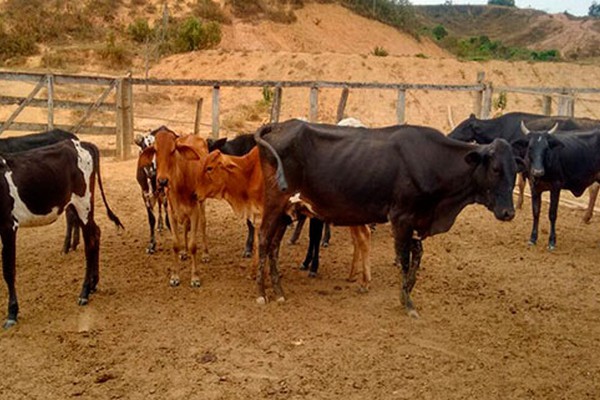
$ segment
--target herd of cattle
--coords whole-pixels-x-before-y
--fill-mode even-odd
[[[163,126],[135,140],[140,149],[137,176],[148,215],[150,238],[146,251],[152,254],[156,248],[155,227],[163,227],[163,218],[172,235],[173,253],[169,281],[172,286],[180,285],[179,267],[184,259],[191,258],[190,286],[199,287],[198,260],[210,261],[206,232],[205,201],[210,198],[226,200],[235,213],[247,220],[248,233],[243,255],[251,258],[258,291],[257,303],[266,303],[265,268],[267,261],[275,301],[285,300],[278,269],[279,248],[287,226],[296,219],[298,223],[292,241],[297,239],[303,220],[310,217],[309,248],[301,267],[315,277],[324,223],[350,227],[354,252],[349,279],[353,280],[357,270],[362,271],[361,289],[368,290],[371,277],[368,259],[372,224],[390,222],[393,233],[396,263],[402,270],[401,301],[409,315],[418,316],[410,296],[423,253],[422,239],[448,231],[464,207],[474,203],[485,205],[502,222],[514,219],[513,192],[517,173],[522,173],[518,206],[522,204],[524,180],[530,180],[534,221],[529,243],[536,244],[542,191],[550,191],[550,250],[556,246],[555,224],[561,188],[579,196],[592,184],[587,218],[589,222],[600,179],[600,121],[582,118],[553,117],[513,112],[487,121],[470,116],[447,135],[426,126],[403,125],[369,129],[352,118],[335,125],[317,124],[295,119],[263,126],[254,133],[227,139],[211,140],[192,135],[180,135]],[[65,131],[55,130],[47,132],[0,140],[0,229],[3,269],[9,296],[5,329],[17,323],[18,305],[15,286],[16,234],[18,228],[51,224],[64,212],[68,223],[63,252],[77,248],[80,228],[84,239],[86,268],[79,304],[84,306],[98,285],[100,229],[94,221],[94,190],[96,179],[109,217],[119,228],[123,225],[107,204],[101,180],[98,148]],[[158,222],[154,212],[158,207]]]

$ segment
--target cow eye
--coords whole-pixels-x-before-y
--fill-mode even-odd
[[[210,172],[214,169],[213,168],[212,166],[208,166],[207,168],[206,166],[206,172]]]

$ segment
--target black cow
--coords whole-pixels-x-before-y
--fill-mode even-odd
[[[557,132],[558,125],[549,130],[539,131],[530,131],[523,123],[523,132],[528,136],[513,143],[517,150],[525,153],[532,196],[533,225],[529,244],[536,244],[538,235],[538,227],[542,192],[550,190],[550,202],[549,217],[551,225],[548,247],[551,251],[556,245],[556,237],[555,226],[561,189],[569,190],[577,197],[581,196],[587,187],[596,182],[600,182],[600,129],[588,131]]]
[[[62,212],[70,208],[77,216],[77,224],[82,227],[86,259],[86,272],[79,300],[80,305],[87,304],[90,293],[95,292],[99,278],[99,256],[100,230],[94,221],[94,189],[96,177],[109,218],[119,227],[124,227],[107,204],[100,175],[99,152],[94,144],[73,140],[66,140],[53,145],[14,154],[4,154],[0,158],[0,235],[3,246],[2,253],[3,271],[9,294],[8,317],[4,325],[5,329],[17,323],[18,305],[15,287],[16,234],[19,227],[41,226],[54,222]]]
[[[415,283],[422,253],[421,239],[448,231],[463,208],[468,204],[477,203],[485,205],[500,220],[507,221],[515,217],[512,196],[517,168],[510,144],[500,138],[487,145],[468,144],[449,139],[435,129],[408,125],[372,129],[308,123],[297,120],[292,120],[277,124],[266,125],[255,133],[259,147],[265,182],[265,203],[259,250],[259,270],[257,275],[258,303],[267,302],[263,274],[266,258],[270,259],[270,274],[277,301],[284,301],[284,296],[277,267],[279,247],[287,219],[284,213],[289,197],[300,191],[303,198],[324,221],[347,226],[391,222],[395,239],[396,262],[402,266],[402,302],[410,316],[418,316],[409,295]]]
[[[77,136],[72,133],[59,129],[52,130],[38,133],[0,139],[0,154],[7,154],[21,152],[54,144],[61,141],[71,139],[78,140]],[[72,250],[76,250],[80,240],[79,229],[77,222],[77,215],[67,209],[66,216],[66,233],[63,248],[65,254]]]
[[[590,129],[600,126],[600,121],[587,118],[577,118],[561,116],[547,116],[539,114],[516,112],[511,112],[495,118],[485,120],[476,118],[474,114],[459,124],[448,136],[454,139],[469,142],[473,141],[482,144],[487,144],[492,142],[496,138],[502,138],[511,143],[524,138],[524,135],[521,128],[521,121],[525,122],[530,129],[539,131],[551,129],[557,122],[559,131],[568,131]],[[526,177],[526,172],[518,182],[519,192],[517,204],[517,209],[522,207],[524,190]],[[593,203],[590,203],[585,219],[590,220],[593,207]],[[524,154],[518,154],[519,157],[524,157]]]

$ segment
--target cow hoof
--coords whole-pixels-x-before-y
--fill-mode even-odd
[[[3,327],[4,329],[8,329],[17,324],[17,321],[13,319],[7,319],[4,324]]]
[[[79,306],[84,306],[88,304],[89,300],[85,298],[79,298],[78,303]]]
[[[184,261],[188,259],[189,257],[187,253],[183,252],[179,254],[179,259],[182,261]]]
[[[359,286],[358,291],[359,294],[364,294],[369,292],[369,288],[365,286]]]
[[[329,246],[329,242],[324,242],[320,244],[322,245],[321,246],[324,248],[330,247]]]
[[[190,286],[194,288],[197,288],[201,286],[201,282],[199,278],[196,278],[191,280]]]
[[[415,319],[419,319],[420,317],[418,313],[415,309],[409,309],[411,310],[407,310],[407,315],[412,318]]]
[[[299,270],[308,270],[309,268],[308,266],[303,263],[301,263],[299,267]]]
[[[311,270],[308,274],[308,277],[311,278],[315,278],[317,277],[317,273],[312,271]]]
[[[208,263],[210,262],[210,258],[208,254],[203,254],[201,258],[201,261],[204,263]]]
[[[551,251],[555,250],[556,246],[552,244],[549,244],[547,248],[549,250],[547,251]]]
[[[155,249],[154,246],[150,246],[146,249],[146,253],[149,254],[153,254],[155,253]]]
[[[178,278],[171,278],[169,282],[170,284],[170,286],[175,287],[179,286],[180,282],[180,279]]]
[[[528,242],[529,247],[530,246],[531,247],[536,245],[536,242],[531,240]]]
[[[256,303],[260,305],[265,305],[268,301],[266,297],[264,296],[260,296],[256,299]]]
[[[242,255],[242,258],[251,258],[252,256],[252,252],[247,250],[245,250]]]
[[[277,303],[281,303],[285,302],[285,297],[283,296],[281,296],[277,298],[276,301]]]

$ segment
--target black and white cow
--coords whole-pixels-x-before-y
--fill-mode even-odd
[[[8,289],[8,317],[3,327],[8,328],[16,324],[19,310],[15,286],[16,264],[16,236],[18,228],[39,226],[51,224],[66,210],[71,210],[76,214],[77,224],[82,230],[84,240],[86,260],[86,271],[78,304],[83,305],[88,303],[89,294],[96,290],[99,278],[99,259],[100,229],[94,221],[94,190],[96,178],[109,218],[119,227],[123,227],[120,221],[107,204],[100,176],[99,151],[93,144],[76,140],[65,140],[55,144],[25,152],[0,155],[0,236],[3,244],[2,255],[4,276]]]
[[[59,129],[53,129],[53,130],[25,135],[0,139],[0,154],[5,154],[21,152],[54,144],[61,141],[73,139],[78,140],[77,136],[72,133]],[[80,240],[80,234],[77,222],[77,216],[73,213],[67,210],[66,215],[66,233],[63,248],[65,254],[72,250],[76,250]]]

